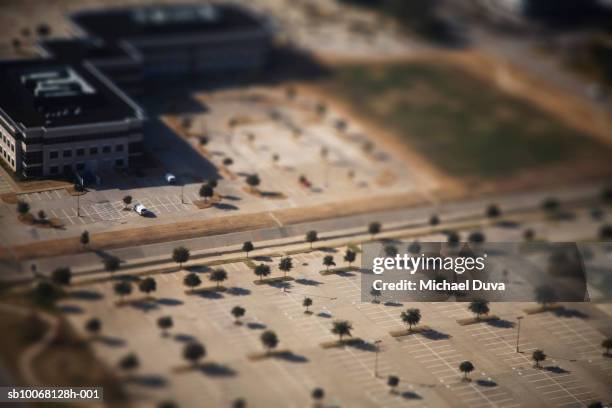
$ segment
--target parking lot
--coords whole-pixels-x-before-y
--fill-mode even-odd
[[[133,382],[128,389],[143,403],[169,394],[176,396],[182,407],[194,406],[187,396],[196,391],[218,405],[227,405],[235,398],[244,397],[254,406],[282,405],[298,407],[308,405],[312,388],[323,387],[326,391],[326,403],[333,406],[452,406],[509,408],[521,406],[579,407],[595,400],[609,400],[612,396],[608,389],[611,361],[602,356],[599,344],[604,335],[587,319],[569,318],[547,313],[525,316],[521,332],[520,353],[516,353],[516,327],[512,324],[497,326],[486,324],[459,326],[456,320],[470,315],[466,303],[425,303],[402,305],[383,301],[379,304],[360,301],[360,272],[321,276],[323,255],[332,254],[340,266],[344,248],[293,255],[294,269],[289,274],[296,279],[287,287],[252,284],[257,277],[243,262],[223,265],[229,276],[227,293],[185,296],[182,281],[186,271],[155,275],[158,285],[155,302],[116,307],[111,283],[100,283],[82,289],[99,294],[100,300],[69,299],[63,303],[68,317],[80,328],[87,317],[96,316],[102,318],[105,336],[115,341],[95,342],[96,352],[111,365],[129,351],[135,351],[141,360],[140,381]],[[354,324],[353,336],[363,338],[366,346],[323,349],[318,344],[334,339],[330,323],[336,319],[348,319]],[[388,331],[403,327],[399,314],[406,307],[420,307],[423,317],[422,323],[435,330],[430,334],[391,338]],[[196,338],[206,345],[208,367],[201,370],[177,373],[176,368],[185,365],[180,356],[183,343]],[[275,330],[280,340],[278,349],[291,351],[287,357],[250,361],[246,354],[262,350],[259,337],[264,329]],[[526,304],[514,303],[494,303],[491,311],[510,323]],[[168,314],[175,320],[170,337],[160,337],[155,319]],[[545,350],[549,356],[542,369],[534,369],[530,353],[537,348]],[[464,360],[471,360],[476,367],[469,382],[462,381],[458,366]],[[230,310],[235,305],[242,305],[247,311],[241,326],[234,325]],[[386,381],[389,375],[399,375],[400,383],[397,394],[390,393]],[[279,258],[263,258],[254,262],[269,263],[275,276],[281,275],[276,266]],[[312,315],[304,314],[303,297],[313,298]],[[207,286],[209,267],[193,267]],[[146,378],[160,384],[154,387],[147,385]],[[378,356],[373,345],[381,340]],[[378,378],[374,375],[378,358]]]

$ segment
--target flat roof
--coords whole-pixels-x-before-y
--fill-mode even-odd
[[[137,7],[103,9],[77,12],[71,15],[72,21],[90,34],[107,40],[124,39],[139,37],[160,37],[175,34],[197,34],[228,31],[238,28],[255,28],[262,27],[261,22],[253,15],[244,9],[228,4],[205,4],[160,5]]]
[[[114,44],[110,44],[101,39],[83,38],[72,38],[68,39],[52,39],[40,41],[39,45],[53,57],[59,60],[70,62],[76,62],[80,63],[84,60],[107,59],[116,58],[130,58],[128,53]]]
[[[100,78],[94,68],[90,68],[80,64],[71,64],[52,59],[43,59],[39,60],[24,60],[0,62],[0,108],[14,121],[22,124],[26,127],[56,127],[122,120],[129,118],[141,117],[142,113],[136,106],[131,104]]]

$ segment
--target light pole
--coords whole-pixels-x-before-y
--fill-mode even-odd
[[[518,323],[517,326],[517,330],[516,349],[517,354],[519,351],[520,330],[521,325],[521,321],[523,318],[523,316],[518,316],[517,319]]]
[[[381,344],[382,340],[375,340],[375,342],[374,342],[376,350],[375,351],[375,358],[374,377],[377,378],[378,378],[378,356],[380,349],[380,342]]]

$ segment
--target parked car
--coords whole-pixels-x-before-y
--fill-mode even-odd
[[[146,216],[150,213],[149,210],[142,204],[138,203],[133,207],[135,212],[142,216]]]
[[[168,184],[175,184],[176,182],[176,177],[171,173],[167,173],[165,176],[166,180]]]

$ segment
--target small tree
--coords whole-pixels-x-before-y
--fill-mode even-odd
[[[412,254],[416,254],[420,253],[421,249],[421,245],[419,241],[418,240],[414,240],[408,247],[407,250]]]
[[[388,377],[387,384],[390,388],[390,393],[395,394],[397,393],[397,387],[399,384],[399,379],[397,376],[391,375]]]
[[[409,331],[412,331],[412,325],[416,325],[420,322],[421,318],[421,314],[419,309],[415,308],[411,308],[401,313],[401,320],[407,324],[409,325]]]
[[[168,334],[168,330],[173,327],[173,320],[171,316],[162,316],[157,319],[157,324],[159,328],[160,328],[162,332],[162,336],[166,337]]]
[[[557,300],[557,296],[555,291],[552,287],[548,286],[540,286],[535,289],[535,299],[541,306],[543,310],[548,306],[553,303]]]
[[[525,241],[533,241],[534,237],[535,239],[535,234],[533,229],[526,229],[523,233],[523,237]]]
[[[382,294],[380,290],[378,289],[373,288],[370,290],[370,294],[372,297],[372,303],[380,303],[380,300],[378,299]]]
[[[542,201],[541,207],[546,213],[553,214],[557,212],[560,208],[560,203],[557,199],[553,197],[549,197]]]
[[[182,264],[188,261],[190,256],[190,253],[188,249],[182,246],[178,246],[180,247],[174,248],[172,256],[173,261],[179,264],[179,269],[182,269]]]
[[[146,294],[147,296],[152,292],[156,291],[156,283],[155,279],[151,277],[147,277],[139,283],[139,289],[141,292]]]
[[[17,212],[22,216],[23,216],[29,213],[30,209],[30,207],[29,203],[25,202],[26,201],[19,200],[17,204]]]
[[[194,292],[195,287],[199,286],[201,284],[201,280],[197,274],[193,273],[190,273],[184,277],[184,282],[183,280],[184,285],[189,287],[190,288],[192,293]]]
[[[332,255],[326,255],[323,259],[323,264],[324,266],[325,264],[327,272],[329,270],[330,266],[335,266],[336,264]]]
[[[501,211],[498,205],[496,204],[490,204],[487,208],[486,213],[487,217],[492,218],[496,218],[500,216],[501,215]]]
[[[459,366],[459,370],[464,373],[464,380],[466,380],[467,382],[468,378],[467,375],[474,370],[475,367],[474,366],[470,361],[462,361]]]
[[[266,349],[266,352],[268,355],[271,351],[273,349],[277,346],[279,341],[277,336],[275,332],[269,330],[262,333],[260,339],[263,345]]]
[[[609,356],[610,356],[610,350],[612,347],[612,338],[607,338],[602,341],[601,345],[605,350],[604,355]]]
[[[480,319],[480,316],[484,314],[488,314],[490,310],[488,304],[489,302],[485,300],[481,299],[476,299],[469,304],[468,308],[471,312],[475,314],[477,319]]]
[[[447,242],[450,248],[451,247],[455,247],[459,244],[460,240],[460,234],[455,231],[449,231],[447,234]]]
[[[129,353],[120,359],[119,363],[119,367],[126,372],[131,372],[138,368],[140,364],[139,361],[138,357],[133,353]]]
[[[246,312],[245,308],[244,308],[240,306],[236,306],[232,308],[231,313],[234,316],[235,320],[235,324],[240,324],[240,318],[244,316]]]
[[[348,264],[349,267],[351,267],[352,261],[353,263],[356,259],[356,253],[352,250],[348,248],[347,248],[345,252],[344,259]]]
[[[258,175],[256,174],[251,174],[253,175],[248,175],[246,178],[246,182],[250,187],[253,190],[257,188],[257,186],[259,186],[261,181]]]
[[[85,322],[85,330],[90,333],[92,337],[96,337],[99,333],[101,330],[102,325],[100,320],[97,318],[91,318]]]
[[[249,256],[249,252],[253,251],[255,249],[253,244],[251,241],[247,241],[243,243],[242,249],[246,254],[247,259]]]
[[[486,238],[485,237],[484,233],[483,233],[479,231],[476,231],[469,234],[468,239],[469,242],[475,244],[480,244],[484,243]]]
[[[105,258],[104,258],[103,262],[105,270],[111,274],[112,274],[118,270],[119,270],[120,266],[120,259],[114,256],[109,256]]]
[[[317,231],[311,230],[312,231],[308,231],[305,238],[306,242],[310,243],[310,249],[314,248],[313,247],[313,243],[319,240]]]
[[[394,257],[398,254],[398,250],[396,246],[392,245],[385,245],[384,248],[385,256],[388,257]]]
[[[123,197],[124,209],[125,210],[127,210],[132,202],[132,197],[131,195],[127,195]]]
[[[130,282],[126,281],[121,281],[116,283],[115,282],[114,289],[115,293],[119,296],[122,301],[123,297],[128,295],[132,293],[132,286]]]
[[[206,354],[206,350],[203,344],[198,342],[194,341],[185,345],[183,349],[183,358],[192,363],[193,366],[196,367],[198,363]]]
[[[68,267],[61,267],[54,270],[51,275],[51,279],[55,284],[65,286],[69,285],[71,281],[72,275],[71,269]]]
[[[371,222],[368,227],[368,231],[371,236],[372,239],[374,239],[374,236],[379,233],[381,232],[381,224],[378,222]]]
[[[342,341],[344,336],[352,336],[351,331],[352,330],[353,330],[352,324],[348,321],[344,320],[337,320],[339,321],[334,321],[333,324],[331,332],[339,336],[339,340]]]
[[[43,23],[39,23],[36,28],[36,32],[39,37],[47,37],[51,33],[51,29],[48,24]]]
[[[38,282],[33,292],[37,301],[43,305],[50,305],[55,301],[58,296],[58,292],[55,286],[45,280]]]
[[[217,188],[218,184],[218,180],[216,179],[211,179],[207,180],[206,184],[213,188]]]
[[[545,360],[547,356],[546,355],[543,351],[538,349],[539,350],[535,350],[532,354],[532,358],[535,363],[535,367],[537,368],[541,368],[540,363],[541,362]]]
[[[312,306],[313,302],[314,301],[310,298],[306,297],[303,301],[303,305],[305,308],[305,313],[307,314],[312,312],[309,311],[309,307]]]
[[[325,394],[324,390],[321,388],[316,388],[312,391],[311,396],[312,398],[315,402],[315,407],[317,407],[317,408],[321,406],[321,402],[324,398]]]
[[[227,272],[223,269],[222,268],[218,268],[213,271],[210,275],[210,279],[212,282],[216,282],[216,287],[219,288],[221,282],[227,280],[228,276]]]
[[[438,215],[434,214],[430,216],[429,223],[432,226],[436,226],[440,223],[440,219]]]
[[[44,210],[40,210],[39,212],[38,210],[38,218],[40,223],[46,223],[47,219],[47,216],[45,211]]]
[[[80,242],[84,247],[88,245],[90,241],[90,236],[88,231],[83,231],[80,236]]]
[[[271,271],[269,266],[265,264],[261,263],[255,267],[254,271],[255,275],[260,277],[260,281],[263,280],[263,277],[270,275]]]
[[[284,272],[284,276],[286,277],[288,272],[290,272],[293,267],[292,260],[293,259],[289,257],[285,257],[280,260],[279,265],[279,269]]]
[[[204,184],[200,187],[199,194],[200,196],[204,198],[205,203],[208,203],[209,198],[213,197],[214,193],[214,188],[208,184]]]

